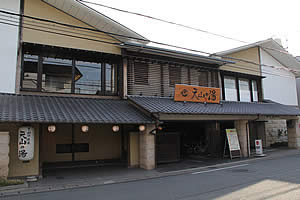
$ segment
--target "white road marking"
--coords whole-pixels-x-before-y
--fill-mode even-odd
[[[246,166],[250,164],[240,164],[242,165],[237,165],[233,166],[220,168],[209,170],[197,172],[192,173],[193,175],[198,174],[206,173],[211,172],[218,171],[222,170],[235,168],[240,167]]]

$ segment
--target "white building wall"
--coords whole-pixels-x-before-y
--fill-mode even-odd
[[[262,76],[267,77],[262,80],[264,99],[268,99],[282,104],[289,105],[297,105],[298,103],[296,80],[294,74],[290,72],[274,58],[272,56],[262,49],[260,49],[261,63],[263,65],[269,65],[267,66],[262,66]],[[267,148],[273,145],[282,145],[287,144],[288,140],[287,131],[286,120],[270,120],[265,123],[266,143],[265,143]],[[275,67],[268,67],[273,66]]]
[[[262,80],[264,99],[268,99],[282,104],[289,105],[298,105],[297,94],[296,83],[296,79],[293,73],[290,72],[282,65],[270,55],[265,51],[261,48],[260,52],[262,68],[262,76],[267,77]],[[276,68],[270,67],[269,66],[276,66]],[[267,64],[268,66],[263,66]]]
[[[0,58],[1,62],[0,67],[0,92],[11,93],[15,93],[16,76],[17,58],[18,41],[19,35],[19,27],[4,24],[0,24]],[[20,11],[20,0],[1,0],[0,9],[12,12],[19,13]],[[1,18],[9,19],[12,15],[7,15]],[[17,19],[15,24],[17,25],[19,24],[19,20]]]

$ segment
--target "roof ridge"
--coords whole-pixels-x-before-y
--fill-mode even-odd
[[[21,96],[44,97],[60,98],[64,98],[81,99],[87,99],[104,100],[122,100],[126,101],[125,99],[107,98],[102,98],[105,96],[94,97],[96,96],[89,96],[91,97],[85,96],[70,96],[50,94],[44,93],[46,94],[25,94],[19,93],[21,94],[13,93],[8,93],[0,92],[0,95],[3,96]]]

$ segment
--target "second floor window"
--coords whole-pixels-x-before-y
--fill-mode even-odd
[[[149,69],[149,65],[146,63],[139,62],[135,62],[134,65],[134,83],[140,85],[148,85]]]
[[[171,87],[175,87],[175,84],[180,84],[181,82],[181,68],[176,66],[169,66],[169,86]]]
[[[250,91],[249,80],[247,79],[239,79],[239,87],[240,101],[249,102],[251,102],[251,96]]]
[[[252,86],[252,91],[253,101],[256,102],[258,101],[258,90],[257,81],[256,80],[252,80],[251,82]]]
[[[252,77],[245,75],[240,75],[241,77],[238,75],[232,76],[224,74],[226,75],[224,76],[223,77],[224,81],[223,92],[223,99],[229,101],[253,102],[255,102],[259,101],[259,85],[260,81],[259,77]]]
[[[23,58],[22,73],[22,90],[56,93],[70,93],[83,94],[106,95],[117,95],[117,65],[115,64],[104,62],[94,62],[82,61],[76,58],[70,59],[59,58],[48,56],[24,54]]]
[[[237,98],[237,92],[236,81],[235,77],[225,76],[224,79],[225,98],[225,100],[230,101],[235,101],[239,100]]]

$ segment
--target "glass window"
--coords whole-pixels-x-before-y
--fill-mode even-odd
[[[51,58],[44,58],[43,60],[42,89],[43,92],[50,92],[67,93],[71,93],[72,73],[72,60],[63,59]],[[79,75],[79,71],[75,71],[75,77]]]
[[[249,84],[249,80],[247,79],[239,79],[239,85],[240,101],[249,102],[251,102],[250,89]]]
[[[235,77],[233,77],[225,76],[224,79],[225,96],[225,100],[230,101],[237,101],[237,94],[236,81]]]
[[[179,67],[173,66],[169,66],[169,85],[170,87],[174,87],[176,83],[177,84],[180,84],[181,82],[181,68]]]
[[[76,61],[75,74],[75,93],[80,94],[101,94],[101,63],[86,62],[80,61]]]
[[[25,54],[24,57],[24,62],[23,69],[24,75],[22,84],[22,88],[26,88],[35,89],[37,88],[38,70],[38,56],[36,55],[31,55]]]
[[[257,81],[253,80],[252,80],[252,87],[253,101],[256,102],[258,101],[258,92]]]
[[[111,94],[115,94],[116,92],[117,87],[116,70],[116,65],[112,65],[107,63],[105,65],[105,80],[106,80],[105,82],[106,86],[105,84],[106,93]]]

